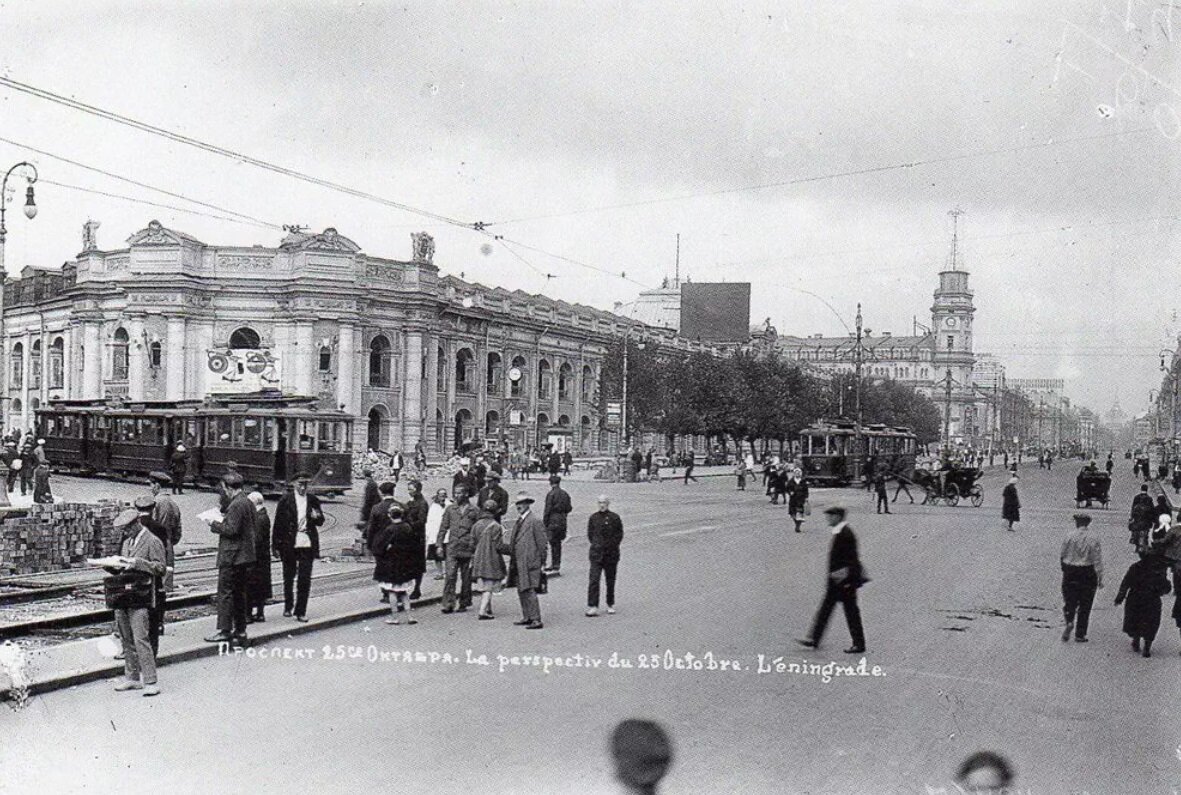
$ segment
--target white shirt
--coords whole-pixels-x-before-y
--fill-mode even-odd
[[[453,500],[447,499],[445,504],[440,504],[432,500],[429,505],[426,523],[426,535],[428,539],[436,538],[440,529],[443,515],[445,511],[445,505],[453,503]]]
[[[839,534],[842,529],[846,527],[847,522],[843,521],[836,525],[831,528],[831,534],[834,535]]]
[[[297,510],[297,532],[295,543],[295,548],[309,548],[312,546],[310,537],[307,531],[307,495],[296,492],[294,496]]]

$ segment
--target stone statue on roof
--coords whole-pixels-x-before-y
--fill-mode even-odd
[[[89,220],[84,224],[83,231],[83,239],[82,252],[98,251],[96,230],[102,225],[99,221]]]
[[[434,238],[426,232],[411,233],[412,241],[413,261],[421,263],[433,264],[433,257],[435,250]]]

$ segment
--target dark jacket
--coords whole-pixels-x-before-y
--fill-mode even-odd
[[[426,542],[426,524],[429,511],[429,503],[419,492],[405,503],[404,519],[417,533],[421,543],[425,549]]]
[[[251,606],[261,607],[273,594],[271,578],[271,524],[269,515],[265,507],[255,507],[255,552],[256,558],[248,583],[248,593]]]
[[[1156,508],[1150,496],[1146,492],[1141,492],[1134,497],[1131,505],[1130,528],[1134,530],[1147,530],[1156,520]]]
[[[49,504],[53,503],[53,497],[50,484],[50,470],[47,464],[38,464],[34,472],[33,501],[39,504]]]
[[[281,557],[289,558],[294,555],[296,538],[298,527],[298,517],[294,491],[287,491],[279,501],[272,531],[272,544],[276,553]],[[306,495],[307,507],[306,527],[314,557],[318,558],[320,554],[318,528],[322,525],[324,518],[319,499],[310,493]]]
[[[508,511],[509,503],[509,496],[506,490],[498,485],[488,485],[479,492],[477,503],[478,507],[482,509],[487,498],[496,500],[498,507],[492,516],[499,522]]]
[[[388,512],[390,506],[396,501],[392,496],[382,498],[379,502],[372,506],[363,536],[366,541],[371,543],[378,533],[391,523]]]
[[[468,497],[474,497],[478,494],[479,490],[475,473],[468,471],[466,473],[461,469],[453,477],[452,493],[454,493],[455,486],[462,485],[466,486]]]
[[[543,519],[545,528],[553,540],[564,540],[567,534],[567,516],[572,510],[570,496],[559,486],[555,486],[547,493],[544,504]]]
[[[374,581],[397,584],[413,581],[425,572],[425,561],[424,552],[416,531],[403,519],[389,521],[371,537],[370,548],[375,558]]]
[[[379,503],[382,499],[378,486],[372,477],[366,478],[362,503],[360,511],[360,520],[364,523],[368,522],[373,507]]]
[[[793,512],[802,512],[809,497],[809,488],[806,481],[802,478],[799,480],[788,479],[785,485],[789,500],[789,511]]]
[[[1164,560],[1158,556],[1149,556],[1131,564],[1122,581],[1114,602],[1117,606],[1126,600],[1122,631],[1132,637],[1154,638],[1160,624],[1162,607],[1161,597],[1169,593],[1171,588],[1165,573],[1167,569]]]
[[[478,515],[476,508],[468,502],[452,504],[445,509],[436,543],[441,547],[445,538],[447,557],[462,559],[474,557],[476,543],[471,530]]]
[[[621,518],[615,513],[609,510],[605,512],[597,510],[588,518],[587,535],[589,543],[589,560],[600,562],[618,562],[620,554],[620,547],[624,534]]]
[[[508,542],[500,547],[500,551],[511,556],[508,587],[516,587],[521,590],[536,589],[540,586],[542,571],[547,560],[548,543],[545,529],[542,520],[531,510],[525,517],[518,517],[508,537]]]
[[[170,543],[174,545],[180,541],[182,536],[182,516],[179,508],[173,500],[162,494],[155,497],[156,504],[153,510],[153,519],[168,530]],[[266,556],[269,558],[269,551]]]
[[[217,566],[238,566],[252,563],[256,561],[254,539],[256,523],[256,508],[244,492],[240,492],[228,502],[222,522],[214,522],[210,529],[219,536]]]
[[[829,583],[840,588],[858,588],[867,581],[859,557],[857,540],[851,528],[846,524],[832,538],[828,562]]]
[[[1020,504],[1016,487],[1015,485],[1010,483],[1005,486],[1002,492],[1002,518],[1007,521],[1020,521]]]
[[[187,451],[174,451],[170,458],[170,473],[174,480],[183,480],[187,474],[188,466],[189,456]]]
[[[561,468],[561,455],[556,452],[552,452],[549,456],[547,462],[547,467],[550,474],[557,474]]]

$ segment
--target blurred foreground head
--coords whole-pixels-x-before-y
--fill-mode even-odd
[[[956,783],[967,792],[996,792],[1008,789],[1013,780],[1013,771],[1007,759],[999,754],[989,751],[981,751],[971,755],[961,764],[956,777]]]
[[[657,785],[667,772],[672,762],[672,750],[670,740],[661,726],[653,721],[637,719],[626,719],[615,728],[611,738],[611,749],[614,760],[617,780],[631,790],[640,793],[655,793]]]

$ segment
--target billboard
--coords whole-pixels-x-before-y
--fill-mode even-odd
[[[751,283],[681,283],[680,336],[709,342],[746,343],[750,337],[750,309]]]

